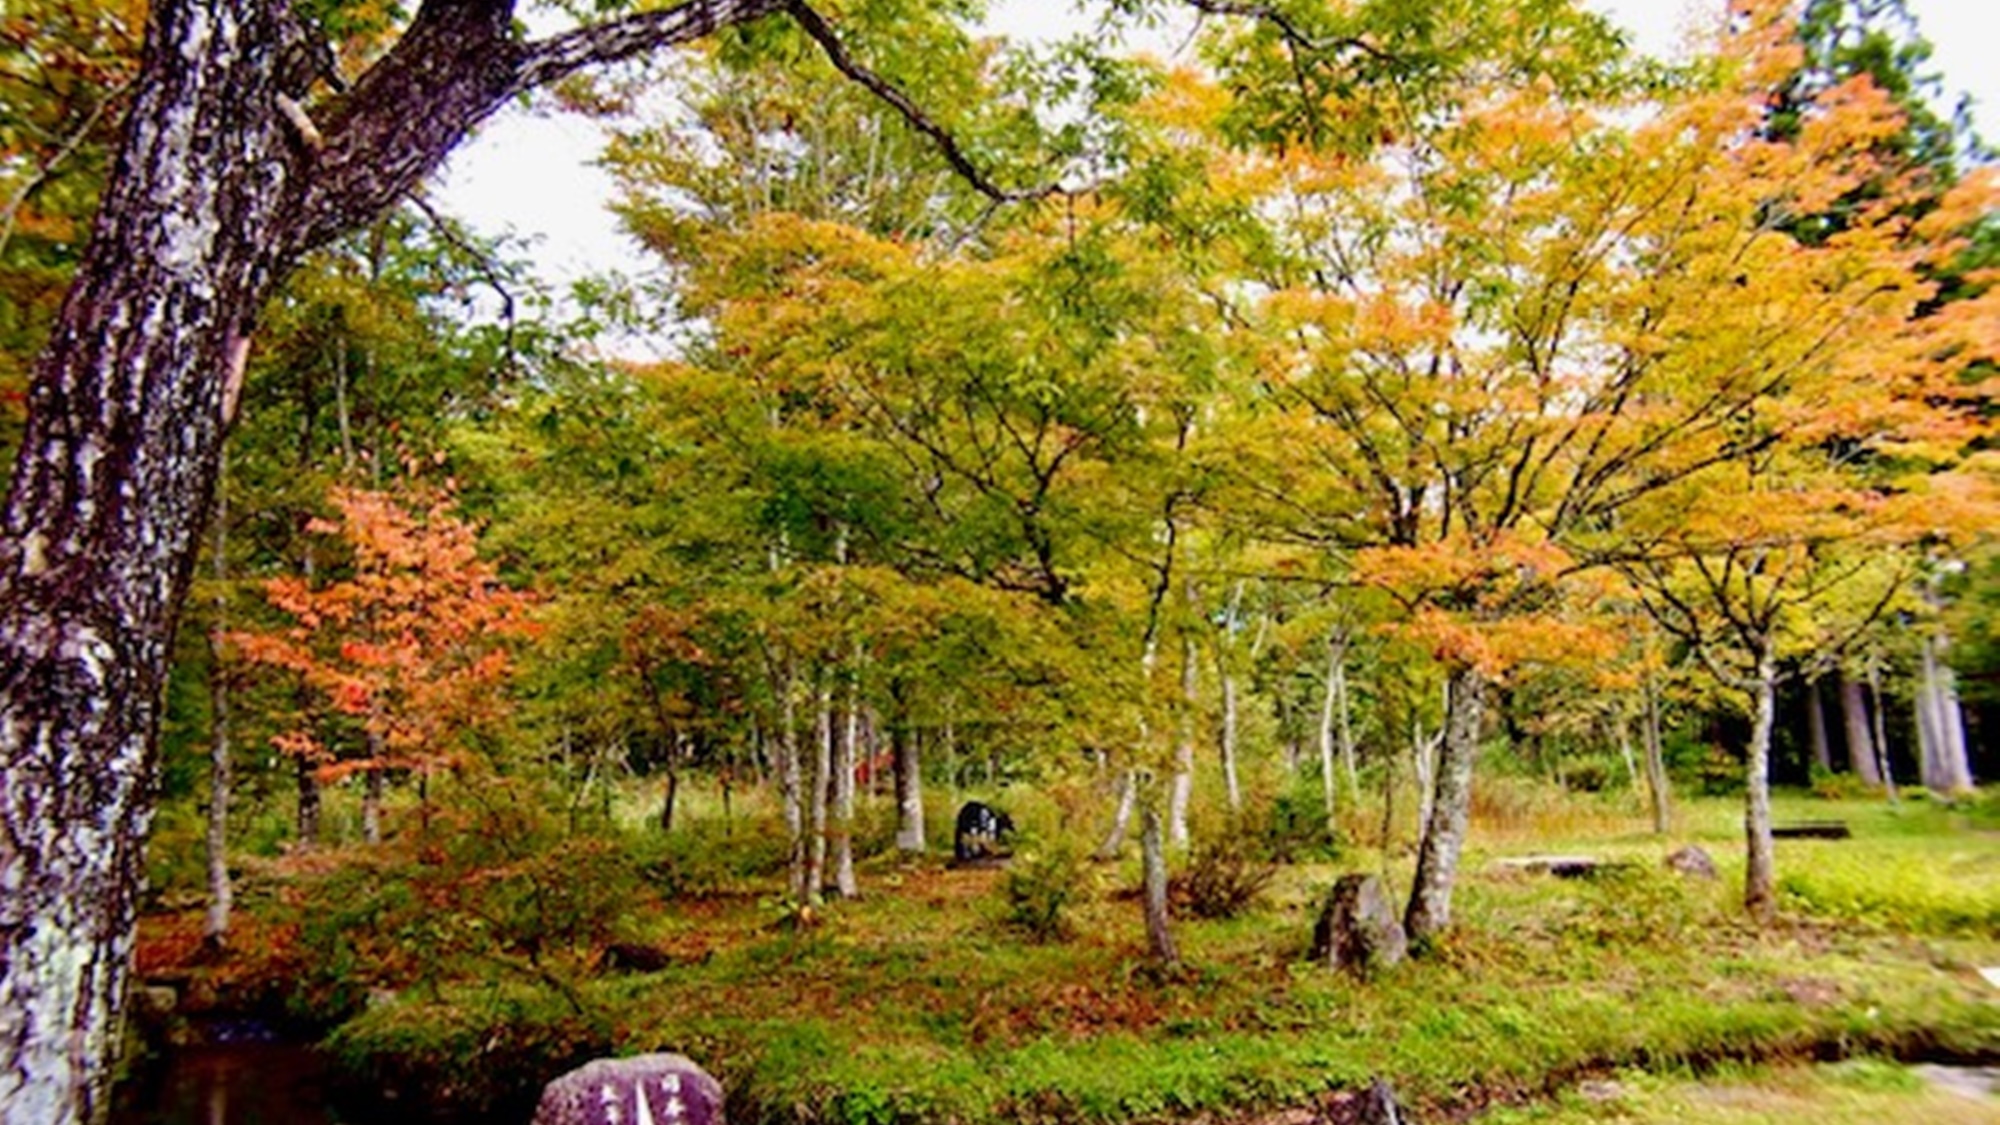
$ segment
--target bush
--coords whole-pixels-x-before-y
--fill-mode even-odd
[[[1020,858],[1008,872],[1001,886],[1007,902],[1006,922],[1039,943],[1066,940],[1071,932],[1068,916],[1069,907],[1082,895],[1085,868],[1079,852],[1066,845],[1059,845],[1034,855]]]
[[[1287,864],[1307,859],[1332,860],[1339,858],[1340,844],[1330,831],[1324,807],[1324,796],[1317,782],[1302,779],[1290,789],[1275,796],[1262,820],[1261,829],[1253,834],[1261,840],[1264,857],[1276,863]]]
[[[1277,868],[1275,864],[1250,852],[1243,835],[1225,834],[1195,846],[1186,871],[1173,880],[1172,892],[1176,901],[1197,917],[1212,919],[1234,918],[1249,909],[1274,878]]]

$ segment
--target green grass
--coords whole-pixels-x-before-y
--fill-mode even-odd
[[[633,859],[631,893],[596,929],[668,951],[676,964],[659,974],[601,975],[589,941],[496,956],[473,941],[481,922],[461,927],[463,954],[405,934],[345,967],[348,998],[378,987],[402,990],[339,1028],[331,1044],[356,1076],[440,1110],[522,1118],[544,1080],[595,1054],[666,1049],[687,1052],[725,1081],[736,1123],[1143,1122],[1233,1116],[1319,1102],[1383,1075],[1423,1110],[1460,1112],[1480,1103],[1536,1104],[1612,1067],[1672,1075],[1754,1060],[1890,1055],[2000,1056],[2000,1004],[1973,968],[2000,963],[1994,913],[1996,836],[1961,810],[1911,800],[1901,807],[1783,795],[1780,819],[1847,819],[1854,840],[1781,844],[1784,920],[1760,933],[1740,917],[1740,812],[1730,800],[1685,803],[1674,840],[1654,839],[1630,795],[1555,796],[1529,782],[1499,778],[1483,795],[1455,904],[1456,926],[1430,957],[1365,984],[1305,964],[1312,909],[1334,877],[1347,869],[1385,872],[1397,895],[1409,884],[1408,840],[1349,849],[1341,862],[1286,866],[1254,909],[1232,920],[1176,922],[1184,968],[1161,974],[1145,959],[1134,862],[1086,865],[1070,913],[1072,940],[1038,944],[1009,923],[1004,870],[949,870],[937,858],[905,863],[879,851],[862,864],[863,901],[831,905],[804,929],[781,900],[770,810],[741,798],[728,825],[703,804],[673,841],[643,831],[644,801],[624,795],[613,805]],[[1502,855],[1579,850],[1630,864],[1598,879],[1558,880],[1495,868]],[[1688,839],[1707,846],[1724,872],[1717,882],[1686,881],[1659,866],[1667,850]],[[270,878],[304,880],[256,899],[310,901],[311,879],[278,865]],[[450,890],[433,867],[410,876],[425,894]],[[1062,808],[1052,801],[1023,820],[1059,825]],[[1349,834],[1374,844],[1365,814]],[[1059,828],[1029,847],[1064,843]],[[883,823],[864,831],[881,848]]]
[[[1678,1125],[1686,1121],[1708,1125],[1877,1125],[1882,1122],[1922,1122],[1926,1125],[1987,1125],[2000,1120],[2000,1097],[1980,1097],[1935,1088],[1907,1066],[1878,1059],[1861,1058],[1827,1066],[1739,1069],[1701,1079],[1632,1073],[1589,1083],[1554,1100],[1529,1107],[1505,1109],[1479,1118],[1483,1125]]]

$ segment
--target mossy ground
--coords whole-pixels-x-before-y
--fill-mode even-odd
[[[876,855],[862,867],[863,899],[803,913],[780,900],[771,863],[740,858],[764,844],[760,822],[697,823],[651,872],[673,892],[632,896],[606,933],[665,952],[672,964],[658,973],[606,973],[594,942],[449,960],[431,955],[452,936],[434,922],[340,968],[348,994],[397,990],[336,1028],[330,1044],[355,1075],[441,1109],[520,1114],[543,1080],[596,1053],[672,1049],[692,1055],[726,1082],[735,1122],[1153,1121],[1240,1117],[1327,1101],[1380,1075],[1426,1112],[1462,1117],[1489,1105],[1532,1105],[1610,1070],[1666,1074],[1752,1061],[1867,1056],[2000,1057],[2000,996],[1975,971],[2000,962],[2000,837],[1975,809],[1783,796],[1779,818],[1848,820],[1854,840],[1779,844],[1784,918],[1767,931],[1750,928],[1740,914],[1739,812],[1723,800],[1685,805],[1671,841],[1652,836],[1628,804],[1552,795],[1515,781],[1486,786],[1448,937],[1422,959],[1363,983],[1306,964],[1312,905],[1339,872],[1374,870],[1407,887],[1407,849],[1351,847],[1339,860],[1286,865],[1256,908],[1230,920],[1177,922],[1183,966],[1162,971],[1146,959],[1133,863],[1087,866],[1066,942],[1035,943],[1006,921],[1005,872]],[[1493,867],[1501,855],[1581,850],[1630,865],[1592,879],[1561,880]],[[1671,844],[1704,844],[1724,871],[1717,882],[1687,881],[1660,866]],[[155,949],[172,928],[149,922]]]

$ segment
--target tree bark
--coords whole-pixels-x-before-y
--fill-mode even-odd
[[[1157,794],[1150,792],[1140,797],[1142,863],[1144,875],[1144,911],[1149,950],[1155,961],[1166,966],[1179,965],[1178,950],[1171,931],[1169,911],[1169,882],[1162,835],[1161,818]],[[1140,782],[1140,788],[1154,789],[1157,785]]]
[[[1942,796],[1956,796],[1973,788],[1967,751],[1963,715],[1957,694],[1954,672],[1940,657],[1941,644],[1933,637],[1925,637],[1920,650],[1920,677],[1916,705],[1920,746],[1921,782],[1927,789]]]
[[[917,730],[904,719],[891,731],[895,796],[898,812],[897,848],[904,853],[921,854],[928,848],[921,774],[921,753]]]
[[[1871,664],[1868,671],[1869,681],[1869,695],[1872,700],[1872,740],[1875,775],[1886,789],[1887,795],[1892,804],[1899,801],[1890,758],[1879,666]]]
[[[1876,744],[1870,728],[1867,702],[1860,682],[1844,674],[1839,678],[1839,696],[1847,747],[1849,765],[1853,772],[1869,785],[1883,785]]]
[[[1358,775],[1357,753],[1352,727],[1352,711],[1344,660],[1345,651],[1343,646],[1341,657],[1334,666],[1334,686],[1336,698],[1337,722],[1336,732],[1340,758],[1349,787],[1350,798],[1358,808],[1361,798],[1361,790]]]
[[[227,943],[234,892],[228,869],[228,813],[231,795],[230,695],[227,669],[224,662],[227,607],[227,521],[221,495],[218,491],[212,538],[214,593],[212,609],[214,615],[208,636],[210,663],[209,685],[211,708],[209,800],[206,845],[208,899],[203,932],[204,944],[212,950],[221,950]]]
[[[286,0],[154,0],[122,141],[80,267],[35,370],[24,436],[0,525],[0,918],[0,1125],[74,1125],[103,1117],[117,1054],[117,1026],[131,955],[165,675],[226,428],[237,400],[252,320],[270,288],[297,256],[375,218],[436,168],[474,125],[518,94],[597,62],[623,59],[779,10],[782,0],[697,0],[528,44],[516,39],[508,0],[425,0],[405,34],[322,121],[323,148],[301,143],[278,108],[280,48],[295,30]]]
[[[1318,741],[1325,824],[1328,840],[1338,839],[1338,828],[1336,816],[1335,737],[1336,679],[1342,656],[1342,645],[1337,641],[1330,643],[1328,669],[1324,687],[1318,734]]]
[[[1175,769],[1170,796],[1168,828],[1168,843],[1175,847],[1185,847],[1189,840],[1189,809],[1193,792],[1195,757],[1194,753],[1195,731],[1194,714],[1197,702],[1196,653],[1192,633],[1185,633],[1182,640],[1181,695],[1182,711],[1177,728]]]
[[[1830,742],[1820,681],[1816,679],[1807,684],[1806,696],[1809,742],[1815,766],[1821,773],[1831,773],[1833,769]]]
[[[1138,780],[1136,772],[1128,769],[1122,773],[1119,782],[1119,797],[1112,824],[1105,838],[1094,854],[1095,858],[1102,860],[1115,859],[1122,849],[1129,828],[1137,797]]]
[[[841,898],[850,900],[860,897],[855,867],[853,837],[856,802],[855,771],[861,732],[861,722],[858,684],[851,678],[847,685],[841,735],[838,741],[833,765],[834,781],[833,804],[834,883],[836,892]],[[858,677],[862,651],[857,643],[854,654],[854,672]]]
[[[783,804],[783,814],[788,840],[788,887],[791,900],[797,904],[805,904],[808,894],[802,766],[797,727],[794,675],[789,668],[780,685],[782,697],[777,769]]]
[[[1775,855],[1772,832],[1769,778],[1770,750],[1774,725],[1777,675],[1776,662],[1767,646],[1756,654],[1756,677],[1752,684],[1753,724],[1746,765],[1746,843],[1745,908],[1750,917],[1760,925],[1769,925],[1776,916]]]
[[[1226,666],[1220,673],[1220,685],[1222,706],[1220,746],[1221,763],[1225,784],[1226,797],[1232,811],[1241,811],[1242,797],[1238,771],[1239,704],[1237,679]]]
[[[386,771],[379,766],[371,766],[363,771],[362,816],[362,831],[364,843],[371,846],[379,845],[382,840],[382,810],[386,775]]]
[[[1670,780],[1665,767],[1657,686],[1649,678],[1644,685],[1646,710],[1643,731],[1644,736],[1645,766],[1653,819],[1653,830],[1656,835],[1666,835],[1670,832],[1672,817]]]
[[[807,901],[816,905],[823,902],[829,852],[830,792],[832,779],[834,730],[832,695],[825,668],[819,671],[820,684],[816,693],[814,737],[814,754],[810,779],[811,791],[810,807],[811,829],[805,881]]]
[[[1449,926],[1452,894],[1469,821],[1474,771],[1485,712],[1485,680],[1476,668],[1455,668],[1449,680],[1445,730],[1435,778],[1435,791],[1419,848],[1417,866],[1405,918],[1406,931],[1414,946],[1436,938]]]

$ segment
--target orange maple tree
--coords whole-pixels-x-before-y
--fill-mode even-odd
[[[335,537],[352,559],[343,576],[316,584],[292,575],[264,583],[265,600],[289,620],[268,632],[236,632],[231,638],[248,660],[293,671],[336,712],[357,721],[365,738],[361,748],[330,746],[309,723],[274,738],[281,750],[321,763],[321,779],[331,780],[354,772],[408,769],[427,775],[465,763],[472,735],[490,724],[502,710],[501,687],[511,671],[513,641],[533,634],[533,595],[506,585],[493,563],[478,557],[476,528],[457,515],[448,493],[407,501],[388,492],[336,487],[328,496],[336,515],[312,521],[308,531]]]

